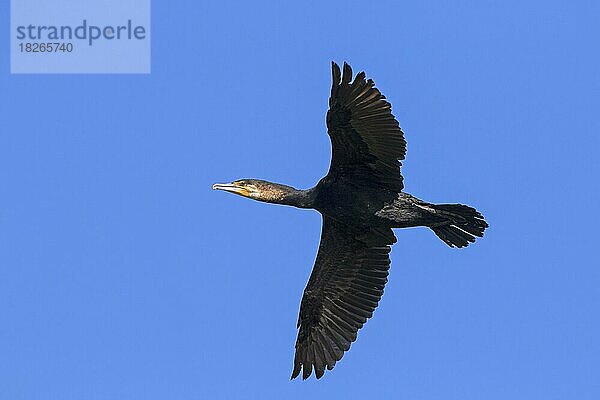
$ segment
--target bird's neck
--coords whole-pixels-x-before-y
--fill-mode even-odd
[[[314,189],[303,190],[297,189],[290,186],[280,184],[272,183],[270,188],[263,193],[264,197],[259,200],[271,203],[293,206],[299,208],[312,208],[314,199]]]
[[[314,198],[313,193],[311,189],[305,190],[293,189],[284,196],[280,204],[288,205],[293,206],[299,208],[313,208],[313,202]]]

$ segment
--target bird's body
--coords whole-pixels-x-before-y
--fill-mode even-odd
[[[321,240],[315,264],[302,299],[298,322],[299,329],[292,378],[302,373],[304,380],[314,371],[319,379],[326,368],[331,369],[356,338],[357,332],[372,314],[382,296],[390,265],[389,252],[396,239],[391,228],[422,226],[430,227],[438,237],[451,247],[464,247],[482,235],[487,225],[480,213],[470,207],[458,204],[431,204],[405,193],[399,160],[403,160],[406,152],[406,144],[403,133],[392,114],[390,105],[363,72],[357,74],[352,83],[352,69],[345,63],[343,75],[336,64],[332,62],[333,82],[327,117],[327,125],[332,144],[332,159],[328,174],[311,189],[301,190],[289,186],[252,179],[239,180],[229,184],[216,184],[212,188],[224,190],[261,201],[317,210],[323,217]]]

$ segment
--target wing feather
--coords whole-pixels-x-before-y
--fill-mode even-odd
[[[314,369],[317,379],[323,376],[325,369],[331,370],[356,339],[358,331],[372,315],[381,298],[388,275],[390,245],[396,241],[391,229],[377,229],[348,227],[324,215],[321,241],[315,264],[301,302],[298,324],[298,335],[296,346],[292,379],[302,374],[303,379],[307,379]]]
[[[390,104],[375,86],[373,80],[367,79],[364,72],[357,73],[352,82],[352,68],[345,62],[343,66],[343,74],[336,62],[332,64],[332,87],[327,116],[327,125],[332,144],[332,157],[329,174],[340,174],[365,175],[363,181],[373,185],[399,191],[403,190],[403,179],[400,171],[401,163],[406,153],[406,142],[398,122],[392,114]]]

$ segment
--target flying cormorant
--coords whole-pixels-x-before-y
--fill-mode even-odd
[[[482,235],[488,226],[480,213],[473,208],[459,204],[431,204],[403,192],[403,178],[400,172],[401,160],[405,159],[406,141],[397,121],[391,112],[391,105],[362,71],[352,80],[352,68],[344,62],[343,75],[338,65],[332,61],[333,81],[326,121],[332,148],[332,156],[328,174],[311,189],[299,190],[289,186],[255,179],[241,179],[228,184],[214,184],[213,189],[223,190],[259,201],[315,209],[322,214],[322,232],[316,261],[301,301],[292,380],[302,372],[303,379],[308,378],[314,369],[317,379],[322,377],[326,368],[331,370],[356,339],[358,331],[372,315],[383,293],[389,270],[391,245],[397,241],[391,228],[427,226],[450,247],[464,247]]]

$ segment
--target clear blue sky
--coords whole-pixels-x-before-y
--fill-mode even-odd
[[[269,398],[536,399],[600,399],[600,267],[598,263],[598,165],[600,92],[597,1],[443,1],[358,3],[324,2],[240,4],[202,1],[153,2],[152,75],[9,75],[8,34],[0,39],[0,254],[0,399],[180,399]],[[330,84],[330,60],[349,61],[356,71],[364,69],[389,99],[408,139],[408,153],[403,169],[407,191],[432,202],[463,202],[480,208],[491,225],[484,239],[464,250],[449,249],[426,228],[397,231],[398,242],[393,248],[390,280],[379,308],[341,362],[320,381],[290,381],[299,302],[319,245],[320,217],[316,212],[266,205],[211,190],[211,183],[253,176],[305,188],[313,185],[327,170],[331,150],[324,121]],[[8,4],[0,3],[0,25],[8,27]]]

